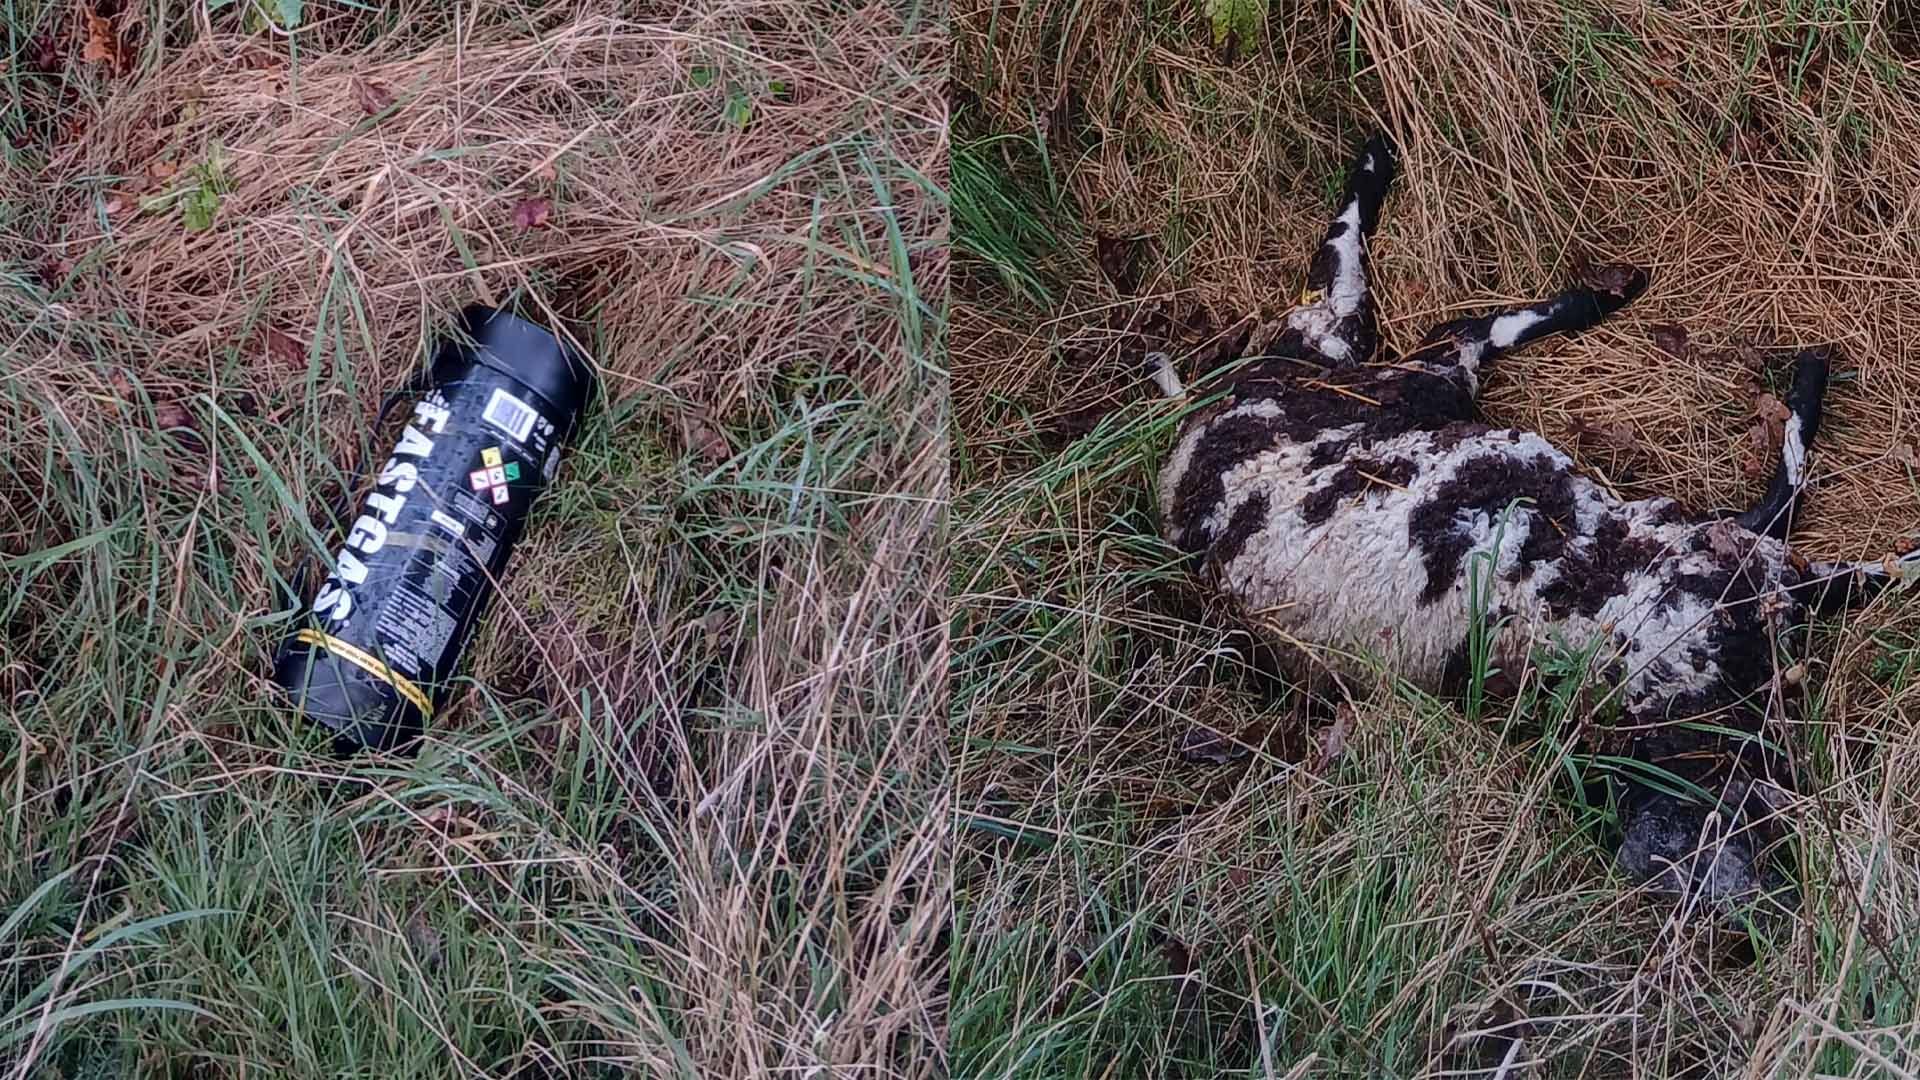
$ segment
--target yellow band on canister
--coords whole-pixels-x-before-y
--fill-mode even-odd
[[[396,672],[387,664],[352,644],[308,627],[295,633],[295,640],[326,650],[391,686],[418,709],[422,715],[423,722],[431,719],[432,709],[429,697],[412,681]]]

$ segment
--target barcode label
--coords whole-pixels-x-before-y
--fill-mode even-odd
[[[516,441],[524,443],[536,419],[536,414],[527,404],[501,389],[495,388],[482,416],[483,421],[495,427]]]

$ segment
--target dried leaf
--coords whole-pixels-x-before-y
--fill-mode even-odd
[[[172,436],[181,447],[193,454],[205,454],[207,445],[197,432],[194,417],[186,407],[178,401],[159,401],[155,405],[155,421],[158,428]]]
[[[1595,424],[1578,417],[1569,428],[1575,440],[1584,444],[1619,453],[1637,453],[1645,447],[1636,430],[1629,424],[1623,421],[1612,421]]]
[[[429,970],[437,968],[440,964],[444,953],[444,939],[442,934],[427,922],[422,912],[416,910],[405,925],[405,935],[408,942]]]
[[[1762,479],[1771,475],[1778,459],[1777,444],[1770,438],[1765,423],[1755,422],[1749,429],[1744,439],[1741,466],[1743,475],[1750,480]]]
[[[1177,1022],[1183,1025],[1192,1021],[1192,1014],[1199,1005],[1206,983],[1204,971],[1191,946],[1168,933],[1161,942],[1159,950],[1166,965],[1167,973],[1178,986],[1174,1009]]]
[[[514,206],[512,213],[512,221],[515,227],[523,232],[538,228],[548,227],[551,210],[551,201],[543,197],[524,199]]]
[[[155,404],[155,418],[157,426],[163,430],[190,428],[194,425],[191,412],[177,401],[162,401]]]
[[[688,410],[678,414],[679,435],[684,446],[710,464],[717,464],[730,458],[733,453],[731,445],[725,434],[714,425],[702,411]]]
[[[703,644],[710,648],[733,632],[736,622],[734,612],[724,609],[715,609],[695,621]]]
[[[1322,775],[1340,756],[1355,718],[1355,711],[1352,706],[1343,702],[1336,709],[1333,721],[1318,733],[1315,742],[1311,771]]]
[[[480,832],[480,826],[473,820],[461,814],[451,805],[445,805],[434,809],[423,815],[421,819],[423,825],[436,834],[449,839],[459,839]]]
[[[363,79],[356,79],[353,84],[354,94],[366,116],[377,116],[395,105],[396,98],[392,91],[380,83]]]
[[[83,7],[82,12],[86,26],[86,38],[82,55],[83,61],[90,63],[106,63],[114,74],[124,74],[129,65],[129,57],[124,44],[115,32],[110,18],[99,15],[90,7]]]
[[[56,257],[49,255],[37,264],[38,275],[44,287],[50,290],[57,288],[65,282],[74,265],[73,259],[63,257]]]
[[[1756,479],[1768,476],[1775,470],[1784,438],[1784,423],[1791,415],[1790,410],[1777,397],[1763,391],[1754,396],[1754,418],[1747,433],[1742,464],[1743,472],[1750,478]]]
[[[1169,934],[1160,944],[1160,952],[1166,964],[1168,973],[1173,976],[1184,976],[1194,972],[1199,968],[1190,947],[1179,939]]]
[[[1763,392],[1755,396],[1754,409],[1756,417],[1767,423],[1771,429],[1783,431],[1785,422],[1791,417],[1791,410],[1773,394]]]
[[[146,173],[149,179],[157,183],[163,183],[173,178],[179,172],[179,166],[174,162],[162,160],[157,160],[152,162],[147,166]]]
[[[1221,332],[1211,336],[1183,361],[1183,369],[1204,375],[1246,354],[1255,343],[1256,327],[1261,330],[1259,346],[1263,349],[1275,335],[1267,335],[1256,317],[1248,315]]]
[[[1625,295],[1635,289],[1636,285],[1644,276],[1637,268],[1623,264],[1603,264],[1586,268],[1581,275],[1582,282],[1591,289],[1616,295]]]
[[[1119,238],[1096,232],[1095,243],[1097,261],[1103,273],[1116,289],[1123,294],[1132,294],[1138,287],[1138,263],[1139,240]]]
[[[1183,734],[1178,749],[1179,756],[1189,764],[1224,765],[1231,764],[1248,756],[1251,752],[1247,746],[1205,724],[1194,724]]]
[[[52,73],[59,70],[62,59],[58,40],[51,31],[42,31],[33,38],[30,45],[33,66],[41,72]]]
[[[1676,323],[1663,323],[1650,326],[1650,333],[1654,346],[1661,351],[1678,360],[1687,360],[1689,353],[1689,333],[1683,325]]]
[[[271,359],[292,368],[301,368],[305,366],[307,350],[306,346],[274,326],[269,325],[262,328],[259,338],[260,345]]]

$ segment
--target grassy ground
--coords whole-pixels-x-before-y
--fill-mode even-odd
[[[1740,3],[1271,4],[1254,38],[1222,49],[1198,3],[963,4],[954,16],[954,769],[960,812],[952,986],[954,1075],[1043,1077],[1376,1075],[1897,1076],[1920,1072],[1920,744],[1920,606],[1894,596],[1818,634],[1804,721],[1792,733],[1807,795],[1794,808],[1803,899],[1793,916],[1738,931],[1632,891],[1606,854],[1607,808],[1583,806],[1559,779],[1581,753],[1554,737],[1579,698],[1552,670],[1533,672],[1521,697],[1477,717],[1382,683],[1353,711],[1310,713],[1251,670],[1246,640],[1199,595],[1156,534],[1151,483],[1177,417],[1138,376],[1147,349],[1169,347],[1189,379],[1207,364],[1207,335],[1246,314],[1289,305],[1353,147],[1376,124],[1397,135],[1406,167],[1374,248],[1387,344],[1400,350],[1449,313],[1543,294],[1584,259],[1638,262],[1654,275],[1648,296],[1602,331],[1504,359],[1485,399],[1490,416],[1541,430],[1626,495],[1671,494],[1702,510],[1756,496],[1771,434],[1757,414],[1779,374],[1766,347],[1833,340],[1845,351],[1798,546],[1808,556],[1879,556],[1920,522],[1920,270],[1920,31],[1908,6],[1852,0]],[[1254,750],[1230,765],[1189,764],[1177,747],[1204,723]]]
[[[246,2],[0,0],[0,782],[0,1072],[11,1077],[793,1075],[925,1076],[940,1073],[944,1026],[945,396],[944,12],[912,3],[641,4]],[[536,517],[479,639],[466,685],[417,757],[336,761],[263,694],[286,578],[336,527],[323,512],[362,448],[377,401],[416,365],[425,337],[474,299],[563,320],[602,366],[607,394]]]

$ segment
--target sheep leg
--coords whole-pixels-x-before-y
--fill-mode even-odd
[[[1350,168],[1341,207],[1312,259],[1301,301],[1281,319],[1280,337],[1290,352],[1303,352],[1333,367],[1351,366],[1370,360],[1378,345],[1377,315],[1369,283],[1367,241],[1377,226],[1381,207],[1396,170],[1396,152],[1385,134],[1376,134],[1366,143]]]
[[[1818,616],[1832,616],[1866,604],[1886,589],[1903,581],[1920,580],[1920,549],[1915,549],[1896,559],[1869,561],[1814,562],[1809,565],[1802,582],[1789,591]]]
[[[1648,279],[1644,271],[1622,266],[1599,267],[1588,280],[1544,301],[1449,321],[1433,328],[1405,364],[1460,381],[1473,393],[1478,393],[1480,368],[1500,354],[1554,334],[1574,334],[1594,327],[1643,293]]]
[[[1791,414],[1786,422],[1781,460],[1762,501],[1735,519],[1739,524],[1756,533],[1785,541],[1802,491],[1806,483],[1807,454],[1820,424],[1822,402],[1830,364],[1830,352],[1825,349],[1807,349],[1796,356],[1792,384],[1786,404]]]

